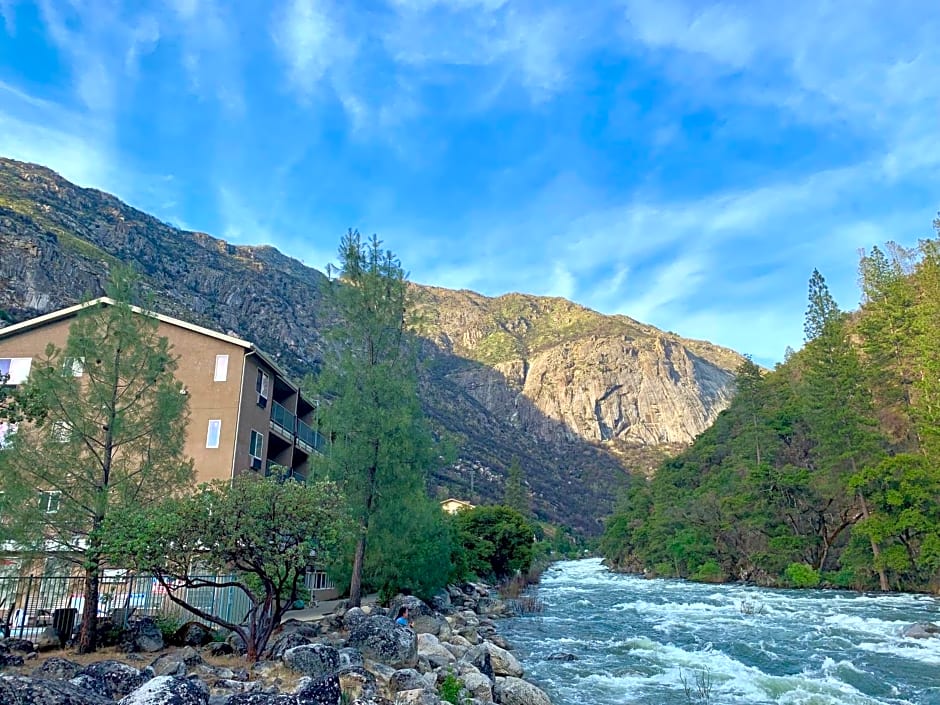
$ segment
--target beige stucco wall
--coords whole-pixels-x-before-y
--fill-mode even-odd
[[[160,321],[158,332],[169,339],[174,354],[179,358],[176,376],[186,389],[189,399],[190,418],[184,446],[184,453],[194,460],[198,482],[232,477],[240,387],[244,377],[243,372],[245,349],[235,344]],[[0,339],[0,357],[31,357],[34,361],[43,356],[47,345],[52,343],[60,347],[65,345],[70,325],[74,319],[62,319]],[[206,449],[206,437],[210,418],[222,421],[219,448]],[[216,355],[229,354],[227,381],[214,382]]]

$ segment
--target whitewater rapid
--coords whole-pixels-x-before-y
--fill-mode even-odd
[[[940,705],[940,638],[921,640],[900,636],[903,628],[915,622],[940,622],[940,601],[929,596],[905,594],[878,595],[826,590],[773,590],[737,585],[709,585],[673,580],[650,580],[608,572],[598,558],[554,564],[544,575],[535,593],[545,607],[540,614],[509,619],[499,626],[526,668],[526,678],[539,684],[558,705]]]

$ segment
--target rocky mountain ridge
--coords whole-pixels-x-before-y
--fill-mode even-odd
[[[438,492],[479,502],[500,499],[506,469],[515,456],[524,469],[537,515],[593,533],[628,479],[628,470],[647,472],[667,453],[689,443],[730,401],[734,369],[741,359],[736,353],[702,341],[686,340],[622,316],[605,316],[562,299],[513,294],[491,299],[478,293],[417,286],[423,324],[425,370],[421,385],[423,406],[439,431],[456,440],[459,458],[452,466],[440,469],[432,480]],[[24,320],[77,302],[83,295],[100,293],[112,263],[131,262],[144,274],[161,312],[245,337],[271,353],[297,378],[319,366],[325,329],[339,322],[324,293],[325,275],[269,247],[237,246],[203,233],[181,231],[96,190],[80,188],[43,167],[0,158],[0,322]]]

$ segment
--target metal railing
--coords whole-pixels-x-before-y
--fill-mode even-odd
[[[71,612],[70,624],[77,625],[80,621],[84,604],[83,590],[84,578],[80,576],[9,576],[0,576],[0,625],[9,636],[24,638],[36,637],[49,627],[54,627],[54,619],[64,612]],[[98,617],[112,617],[123,621],[144,616],[160,617],[181,622],[195,621],[207,624],[212,624],[169,599],[163,586],[151,575],[135,575],[121,571],[111,571],[112,575],[101,578],[98,611]],[[173,592],[190,605],[229,622],[240,623],[247,615],[250,603],[245,593],[234,587],[210,587],[186,588],[181,585]],[[333,585],[322,570],[310,569],[305,576],[305,584],[312,592],[332,589]],[[222,580],[232,576],[205,576]]]
[[[292,439],[295,434],[296,418],[294,414],[277,402],[272,402],[271,417],[271,423],[280,431]]]
[[[323,454],[326,441],[322,435],[304,422],[298,420],[297,425],[297,445],[308,452],[315,452]]]

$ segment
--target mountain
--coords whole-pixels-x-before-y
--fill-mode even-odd
[[[510,294],[493,299],[471,292],[416,286],[424,325],[422,402],[435,427],[457,443],[458,460],[432,477],[437,492],[480,502],[501,499],[506,467],[517,456],[532,494],[534,508],[538,516],[594,534],[633,470],[648,473],[664,457],[693,441],[731,401],[733,373],[742,357],[708,342],[687,340],[622,316],[606,316],[562,299]],[[0,158],[0,325],[33,317],[101,293],[111,263],[131,262],[145,275],[159,311],[254,341],[298,378],[317,368],[322,358],[323,331],[340,321],[324,295],[325,276],[270,247],[237,246],[199,232],[182,231],[97,190],[78,187],[44,167]]]

